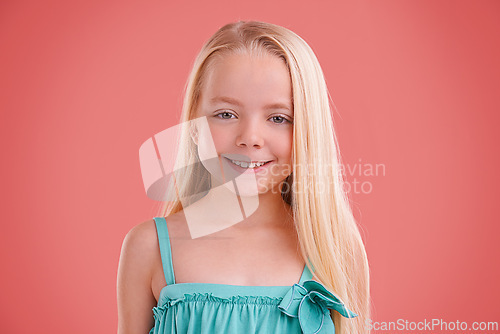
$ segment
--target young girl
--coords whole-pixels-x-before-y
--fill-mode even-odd
[[[311,48],[296,34],[282,27],[262,22],[242,21],[223,26],[207,41],[197,58],[187,84],[181,120],[182,128],[177,157],[178,161],[174,187],[169,188],[166,198],[170,198],[160,215],[133,228],[124,239],[120,259],[117,281],[119,333],[316,333],[368,333],[364,323],[369,319],[369,272],[366,252],[343,186],[340,156],[333,127],[329,96],[321,68]]]

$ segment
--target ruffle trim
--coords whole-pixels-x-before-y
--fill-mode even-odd
[[[255,296],[243,296],[237,295],[226,298],[215,296],[211,293],[203,293],[183,294],[182,298],[171,299],[167,297],[161,306],[157,306],[153,308],[154,317],[157,319],[161,317],[167,309],[179,303],[189,303],[193,302],[200,303],[213,303],[236,304],[243,304],[266,305],[276,306],[280,304],[284,297]]]

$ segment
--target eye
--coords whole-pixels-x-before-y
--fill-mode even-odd
[[[225,111],[223,112],[221,112],[215,115],[217,117],[223,119],[230,119],[232,118],[230,117],[235,115],[229,112]]]
[[[278,124],[282,124],[286,122],[291,123],[291,121],[282,116],[278,115],[276,116],[271,117],[271,119],[272,119],[274,123]]]

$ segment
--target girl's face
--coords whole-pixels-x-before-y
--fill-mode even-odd
[[[238,176],[238,190],[241,195],[251,192],[265,193],[271,189],[279,194],[280,184],[291,172],[291,161],[293,130],[293,108],[291,80],[285,64],[280,58],[270,55],[259,57],[232,54],[226,56],[214,64],[213,70],[208,74],[204,83],[197,111],[197,117],[206,117],[210,132],[199,137],[198,148],[200,159],[207,156],[204,151],[209,148],[203,137],[211,136],[214,144],[219,163],[219,168],[207,168],[212,175],[224,183]]]

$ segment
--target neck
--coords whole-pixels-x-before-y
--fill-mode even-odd
[[[212,211],[216,210],[220,215],[221,219],[227,219],[228,215],[235,216],[228,219],[232,221],[238,221],[233,225],[235,229],[241,231],[256,227],[284,228],[293,226],[292,208],[283,200],[278,187],[273,188],[264,193],[253,195],[245,196],[237,194],[231,184],[217,186],[213,188],[199,201],[202,206]],[[229,207],[233,207],[233,210],[228,210]],[[235,220],[236,215],[240,218]]]

